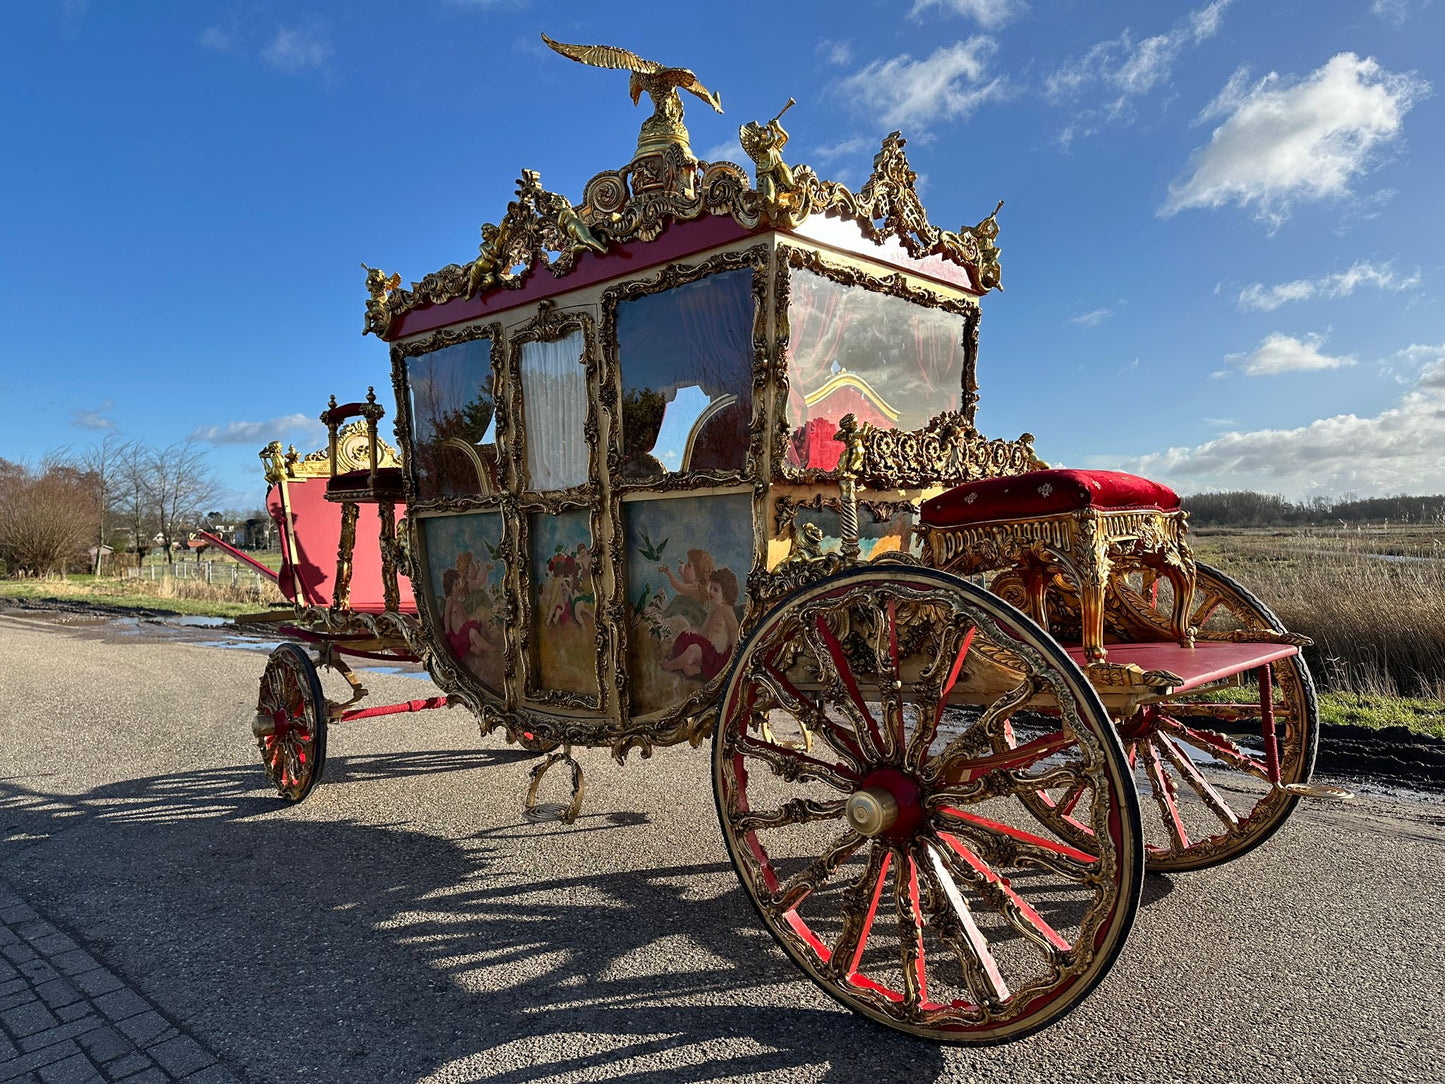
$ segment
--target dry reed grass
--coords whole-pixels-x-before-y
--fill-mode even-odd
[[[1441,552],[1445,529],[1406,528],[1357,530],[1201,531],[1195,539],[1195,556],[1229,574],[1273,609],[1288,630],[1310,636],[1316,644],[1305,655],[1321,687],[1338,692],[1445,700],[1445,556]],[[1386,560],[1380,555],[1402,556],[1416,560]]]

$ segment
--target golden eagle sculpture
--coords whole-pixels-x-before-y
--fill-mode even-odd
[[[718,113],[723,112],[718,96],[703,86],[692,71],[685,68],[671,67],[645,59],[625,49],[604,45],[582,45],[557,42],[542,34],[543,43],[560,54],[589,66],[630,71],[629,92],[635,106],[646,92],[654,103],[654,114],[643,123],[636,154],[657,153],[675,143],[691,158],[688,133],[682,123],[683,107],[678,90],[686,90],[705,101]]]

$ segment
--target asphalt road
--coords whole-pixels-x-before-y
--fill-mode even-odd
[[[795,971],[757,923],[729,867],[712,810],[706,750],[676,749],[618,767],[603,753],[587,752],[588,803],[575,827],[527,824],[520,816],[530,756],[478,735],[470,715],[448,709],[333,728],[325,780],[302,806],[286,807],[267,790],[248,728],[264,654],[179,639],[143,625],[66,627],[41,619],[0,616],[0,877],[244,1080],[313,1082],[794,1080],[799,1081],[1432,1081],[1445,1079],[1445,806],[1429,800],[1372,798],[1306,805],[1269,845],[1222,869],[1149,881],[1141,914],[1118,965],[1080,1009],[1048,1032],[998,1048],[944,1048],[904,1038],[842,1010]],[[411,675],[368,674],[376,703],[427,695],[430,683]]]

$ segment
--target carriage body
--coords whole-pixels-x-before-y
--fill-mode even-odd
[[[700,738],[706,731],[735,646],[766,606],[785,592],[801,552],[825,557],[843,546],[839,424],[847,414],[892,448],[892,456],[858,480],[860,556],[921,555],[920,502],[959,481],[1028,469],[1033,459],[1030,441],[986,441],[973,430],[980,297],[987,289],[974,248],[941,249],[925,218],[912,220],[933,245],[865,215],[815,214],[785,225],[748,213],[746,181],[736,167],[716,166],[682,178],[697,195],[656,232],[573,254],[561,275],[530,251],[526,271],[469,296],[391,308],[387,320],[404,460],[413,578],[433,676],[490,725],[625,751]],[[900,138],[885,143],[870,184],[894,204],[918,207]],[[616,176],[595,177],[585,211],[603,221],[595,192]],[[661,196],[641,188],[619,210],[624,214]],[[708,202],[727,180],[731,201]]]

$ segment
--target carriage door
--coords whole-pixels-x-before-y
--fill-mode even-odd
[[[525,699],[535,703],[587,711],[608,711],[612,706],[603,696],[608,637],[598,629],[599,568],[602,556],[600,518],[607,495],[598,437],[595,325],[587,312],[558,312],[550,302],[542,302],[535,317],[522,325],[510,338],[515,393],[512,418],[519,423],[521,439],[513,445],[514,471],[521,481],[518,551],[522,557],[520,655]]]
[[[757,299],[766,289],[766,250],[722,253],[696,265],[673,265],[663,274],[615,287],[603,295],[603,339],[616,354],[616,400],[620,425],[612,483],[618,497],[624,567],[622,608],[628,704],[634,718],[682,717],[715,698],[741,633],[747,577],[755,559],[753,484],[760,452],[754,424],[755,341],[762,337]]]

